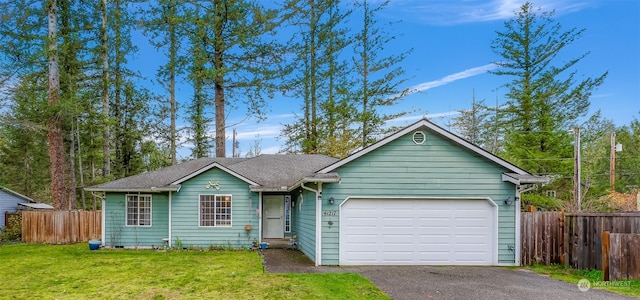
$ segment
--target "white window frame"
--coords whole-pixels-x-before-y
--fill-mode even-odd
[[[287,233],[291,233],[292,217],[291,213],[292,207],[292,200],[291,195],[285,195],[285,218],[284,222],[285,230],[283,230]]]
[[[222,227],[227,228],[232,227],[233,211],[233,198],[231,194],[200,194],[198,198],[198,226],[207,228]],[[204,200],[203,197],[213,197],[213,207],[204,207],[202,201]],[[218,207],[218,204],[224,203],[226,201],[223,201],[225,197],[228,197],[229,207]],[[203,214],[205,212],[213,217],[213,220],[203,220]],[[220,219],[218,218],[224,214],[228,215],[228,219],[226,218]],[[227,214],[220,211],[224,209],[228,209],[229,211]],[[205,221],[210,222],[205,225],[204,224]]]
[[[152,216],[153,212],[152,203],[152,195],[148,194],[126,194],[125,197],[125,225],[128,227],[152,227]],[[135,211],[131,212],[136,218],[132,220],[130,218],[130,199],[136,202],[136,207],[132,207]],[[148,219],[140,216],[147,213],[141,210],[148,208]],[[143,203],[148,202],[148,207],[140,205],[141,201]]]

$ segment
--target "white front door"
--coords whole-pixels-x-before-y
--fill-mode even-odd
[[[263,238],[284,238],[284,196],[280,195],[270,195],[266,196],[263,196]]]

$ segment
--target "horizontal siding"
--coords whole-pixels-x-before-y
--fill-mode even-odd
[[[145,248],[158,247],[163,245],[162,239],[168,237],[168,194],[150,194],[152,198],[152,224],[150,227],[134,226],[126,226],[126,193],[108,193],[106,197],[105,236],[105,244],[110,247],[119,246],[130,248],[135,247]]]
[[[315,212],[315,193],[310,192],[305,190],[302,194],[298,193],[294,193],[296,196],[295,201],[296,205],[293,209],[292,215],[293,221],[293,228],[298,240],[298,245],[301,251],[315,262],[315,223],[316,219]]]
[[[253,241],[258,239],[259,218],[256,213],[259,201],[258,194],[249,191],[249,184],[217,168],[214,168],[183,183],[179,192],[174,194],[172,201],[172,246],[179,240],[184,247],[193,246],[202,247],[217,246],[237,248],[250,247]],[[232,227],[199,227],[199,198],[200,194],[215,195],[232,195]],[[207,183],[211,180],[220,183],[220,189],[206,188]],[[251,225],[253,229],[249,231],[244,230],[245,225]]]
[[[504,199],[515,196],[515,188],[513,184],[503,182],[501,175],[506,169],[483,157],[440,136],[429,131],[425,127],[424,131],[428,138],[423,145],[415,145],[412,140],[412,132],[336,169],[341,178],[340,184],[324,184],[323,189],[323,198],[335,197],[336,202],[333,206],[323,202],[323,210],[338,210],[339,204],[348,197],[386,196],[393,197],[490,197],[498,206],[498,263],[511,263],[515,261],[515,254],[509,250],[509,245],[515,245],[515,205],[505,206]],[[322,223],[323,229],[322,260],[323,264],[337,264],[339,257],[339,216],[323,216]],[[329,227],[329,221],[334,223]]]
[[[0,227],[5,226],[5,212],[15,212],[17,209],[17,203],[24,203],[28,202],[27,200],[6,192],[0,189]]]

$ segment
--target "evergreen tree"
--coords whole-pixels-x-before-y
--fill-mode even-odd
[[[276,9],[266,9],[256,1],[240,0],[211,0],[209,1],[194,1],[194,5],[202,7],[204,18],[210,22],[206,44],[204,50],[208,54],[207,61],[208,67],[205,80],[212,83],[215,106],[215,148],[217,157],[226,157],[226,118],[229,111],[242,105],[246,107],[247,114],[258,119],[263,118],[265,104],[265,95],[270,95],[277,89],[276,80],[285,75],[280,67],[283,58],[283,50],[275,41],[275,30],[282,20]]]
[[[589,107],[589,98],[593,90],[602,83],[608,73],[578,81],[576,77],[576,71],[571,70],[586,54],[570,60],[559,65],[555,64],[555,59],[561,51],[581,36],[584,30],[571,29],[567,31],[562,31],[561,25],[552,19],[554,12],[540,12],[534,9],[532,3],[524,3],[514,19],[505,22],[505,30],[497,33],[497,38],[492,41],[491,47],[501,59],[496,63],[500,68],[494,74],[514,78],[506,84],[508,90],[504,126],[509,129],[505,138],[506,158],[524,168],[536,174],[565,173],[571,168],[571,162],[558,159],[572,156],[572,140],[567,131],[579,117],[585,116]]]
[[[65,174],[64,170],[65,166],[64,137],[63,127],[64,119],[64,115],[60,105],[60,77],[58,59],[58,8],[56,0],[48,0],[46,7],[48,18],[48,39],[47,56],[49,68],[48,71],[48,104],[47,119],[49,154],[50,159],[51,187],[52,202],[55,210],[59,210],[64,208],[66,203],[65,194]]]
[[[485,105],[484,100],[476,101],[474,93],[471,109],[465,110],[460,110],[458,116],[453,118],[452,126],[460,136],[492,153],[497,154],[500,150],[500,146],[502,138],[502,130],[498,124],[500,117],[500,112],[498,108],[491,108]]]
[[[376,15],[389,4],[388,0],[383,2],[373,9],[367,1],[363,1],[356,4],[363,18],[362,26],[355,38],[355,53],[354,62],[357,75],[357,83],[353,91],[353,98],[357,100],[359,111],[359,117],[361,125],[360,134],[363,148],[374,142],[384,133],[383,126],[386,121],[406,114],[406,112],[400,112],[388,114],[380,114],[379,109],[385,107],[390,107],[398,103],[407,91],[399,88],[407,80],[403,78],[405,71],[399,65],[410,52],[410,50],[394,55],[385,56],[385,50],[395,37],[387,32],[377,25]]]
[[[347,29],[342,27],[351,11],[340,12],[337,0],[316,0],[312,1],[290,1],[285,6],[294,12],[291,21],[298,30],[289,44],[296,56],[291,69],[296,70],[288,84],[290,93],[295,97],[301,98],[303,102],[302,113],[293,124],[286,124],[282,134],[286,137],[286,152],[322,153],[334,156],[342,156],[352,150],[353,133],[351,128],[354,114],[352,101],[347,93],[350,83],[346,81],[348,72],[348,65],[339,58],[349,44]]]
[[[182,41],[180,27],[183,22],[183,17],[181,14],[181,7],[185,4],[181,1],[173,0],[160,0],[155,2],[145,14],[145,34],[149,35],[152,43],[157,49],[164,48],[168,59],[167,63],[158,70],[158,77],[161,82],[167,82],[167,88],[169,92],[168,106],[168,110],[165,108],[160,114],[162,118],[167,114],[169,119],[169,124],[166,135],[161,135],[170,143],[170,160],[172,165],[177,163],[178,130],[176,126],[177,118],[179,109],[176,97],[176,81],[179,75],[182,71],[182,67],[179,63],[179,57],[178,53],[182,45]],[[165,125],[160,128],[164,129]]]
[[[208,157],[212,147],[209,136],[209,124],[213,119],[207,116],[209,111],[206,109],[212,106],[212,102],[208,95],[210,90],[206,80],[207,60],[207,54],[205,50],[207,38],[207,20],[202,18],[197,6],[193,11],[187,14],[187,18],[192,25],[190,32],[190,51],[191,57],[189,62],[190,66],[189,80],[191,81],[193,88],[193,97],[191,102],[188,106],[189,118],[191,123],[190,132],[190,140],[193,144],[192,156],[195,158]]]

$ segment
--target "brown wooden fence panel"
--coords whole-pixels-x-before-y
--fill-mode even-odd
[[[640,234],[616,233],[610,233],[606,231],[601,235],[604,242],[602,247],[603,259],[603,281],[614,280],[640,279],[640,247]]]
[[[608,231],[612,233],[640,233],[640,213],[565,213],[565,237],[564,237],[566,257],[566,263],[577,269],[602,269],[602,241],[601,236],[603,231]]]
[[[24,211],[22,215],[22,238],[24,242],[31,243],[65,244],[83,242],[91,239],[100,237],[101,231],[101,211]]]
[[[521,212],[521,265],[531,265],[535,263],[545,265],[562,263],[564,251],[563,234],[563,212]]]

